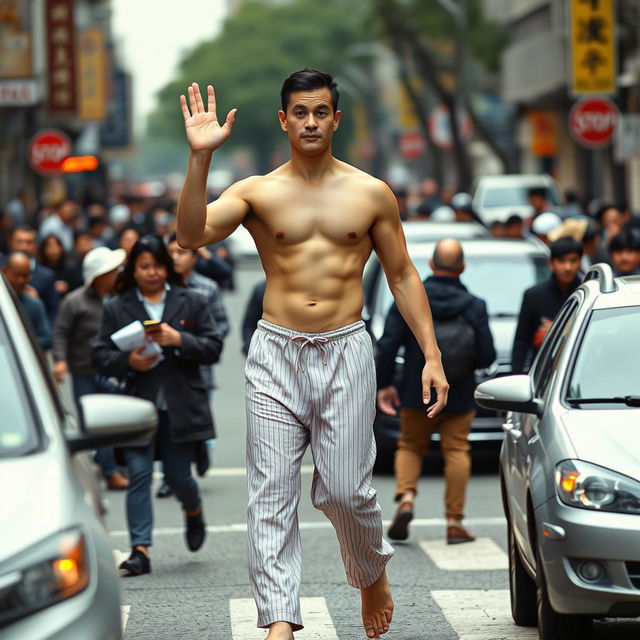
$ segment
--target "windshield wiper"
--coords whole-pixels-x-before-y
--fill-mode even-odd
[[[567,402],[572,405],[589,404],[624,404],[633,407],[640,407],[640,396],[636,395],[628,395],[623,397],[595,398],[567,398]]]

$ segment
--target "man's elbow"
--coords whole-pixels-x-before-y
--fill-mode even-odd
[[[176,232],[176,240],[178,244],[182,249],[195,251],[196,250],[203,246],[203,242],[199,239],[193,236],[188,235],[178,230]]]

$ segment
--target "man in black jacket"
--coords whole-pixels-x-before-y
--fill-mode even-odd
[[[430,264],[433,274],[423,282],[430,301],[436,333],[442,351],[445,372],[450,383],[448,404],[441,413],[429,419],[422,401],[420,373],[425,361],[417,343],[394,303],[387,317],[384,333],[377,345],[378,408],[385,413],[395,415],[400,404],[401,433],[395,458],[396,491],[395,500],[399,506],[388,534],[391,539],[402,540],[408,538],[408,526],[413,517],[413,504],[424,456],[428,451],[431,435],[437,429],[440,433],[442,451],[445,465],[447,540],[450,544],[468,542],[476,539],[462,525],[466,488],[470,474],[470,462],[468,436],[476,409],[473,394],[475,387],[474,369],[487,367],[495,361],[496,354],[489,326],[486,305],[483,300],[470,294],[459,279],[465,267],[463,251],[459,241],[452,239],[438,241]],[[451,334],[453,343],[469,345],[467,355],[461,350],[455,355],[452,343],[451,358],[447,357],[447,339],[438,332],[445,324],[460,332],[459,340]],[[400,393],[393,384],[396,355],[401,345],[406,349]]]
[[[544,339],[556,315],[565,301],[582,282],[578,276],[580,270],[583,251],[582,245],[572,237],[561,237],[550,245],[550,259],[549,263],[552,273],[550,278],[526,290],[524,294],[515,335],[512,353],[512,374],[526,373]]]

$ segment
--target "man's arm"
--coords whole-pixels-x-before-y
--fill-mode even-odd
[[[399,310],[415,337],[425,357],[426,363],[422,373],[423,400],[425,404],[429,404],[431,387],[435,388],[437,395],[437,401],[428,412],[428,417],[433,417],[443,409],[446,404],[449,386],[446,380],[441,361],[441,355],[436,341],[431,313],[425,289],[418,273],[409,257],[399,215],[396,198],[387,186],[381,183],[375,198],[378,205],[378,214],[370,231],[374,247],[384,270],[391,290]]]
[[[249,211],[249,205],[242,195],[244,182],[234,185],[224,192],[220,198],[211,204],[206,205],[206,183],[213,152],[224,143],[229,136],[235,119],[236,110],[232,109],[227,116],[225,123],[221,126],[217,121],[215,94],[212,85],[207,86],[208,98],[208,105],[205,109],[198,85],[194,82],[188,89],[189,107],[185,96],[181,95],[180,100],[190,152],[187,174],[178,205],[177,216],[177,241],[184,248],[193,249],[222,240],[233,232],[243,220]]]

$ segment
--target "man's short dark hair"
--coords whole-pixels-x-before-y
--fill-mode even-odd
[[[598,236],[601,232],[601,227],[599,223],[593,219],[589,219],[587,226],[582,239],[583,244],[591,241]]]
[[[340,95],[333,75],[311,68],[307,68],[293,73],[284,81],[281,91],[281,98],[282,110],[286,113],[291,92],[316,90],[326,88],[330,90],[332,97],[332,104],[334,113],[338,110],[339,97]]]
[[[36,230],[32,227],[28,225],[24,224],[23,224],[16,226],[11,233],[12,238],[17,232],[26,232],[31,234],[38,235],[37,234]]]
[[[547,192],[546,194],[546,189],[542,187],[533,187],[528,189],[527,194],[528,197],[537,197],[535,196],[546,198]]]
[[[576,253],[581,259],[583,254],[583,249],[581,243],[571,237],[566,236],[558,239],[552,243],[549,248],[550,250],[550,260],[559,259],[571,254]]]
[[[508,226],[518,224],[518,225],[523,223],[523,221],[522,217],[517,214],[511,214],[507,219],[504,226]]]
[[[640,237],[637,233],[630,229],[627,229],[620,232],[613,237],[609,245],[609,252],[612,253],[625,250],[633,250],[637,251],[640,250]]]

